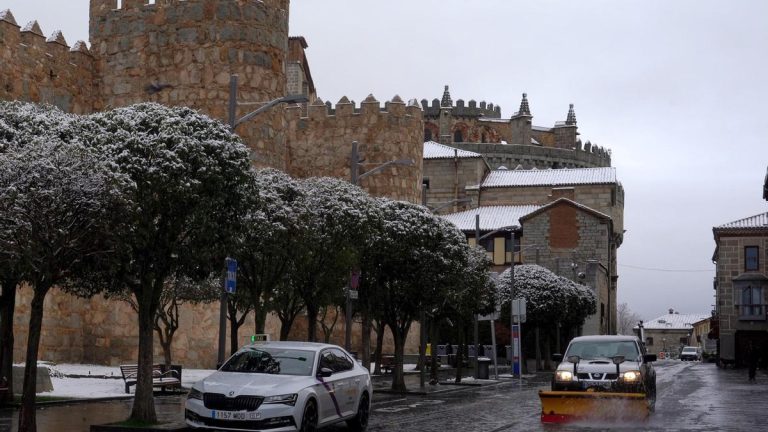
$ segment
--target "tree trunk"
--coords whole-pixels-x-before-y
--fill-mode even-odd
[[[29,327],[28,340],[24,373],[24,377],[21,406],[19,416],[19,432],[36,432],[36,414],[35,406],[38,351],[41,337],[41,331],[44,308],[44,299],[51,286],[39,286],[35,288],[33,298],[31,303]]]
[[[457,352],[455,353],[456,369],[455,381],[457,384],[461,382],[463,370],[463,354],[465,347],[465,333],[463,323],[462,321],[457,321],[457,324],[459,340]]]
[[[552,366],[550,362],[551,360],[551,332],[547,331],[545,335],[544,356],[543,355],[544,370],[552,370]]]
[[[281,322],[280,333],[280,340],[283,341],[287,341],[292,327],[293,319],[289,319],[281,317],[279,317]]]
[[[2,280],[2,295],[0,298],[0,380],[4,381],[8,388],[8,392],[0,397],[0,406],[4,406],[11,400],[14,393],[12,376],[14,336],[13,335],[13,323],[17,285],[16,281]]]
[[[237,312],[236,308],[229,308],[228,318],[230,325],[230,355],[234,354],[239,348],[239,330],[240,324],[237,318]]]
[[[308,333],[307,337],[309,342],[317,342],[317,327],[318,307],[314,306],[307,305],[307,323]]]
[[[430,384],[437,384],[439,379],[438,371],[437,356],[437,346],[436,341],[440,340],[439,339],[439,329],[436,320],[432,319],[430,327],[431,354]]]
[[[149,423],[157,423],[157,417],[153,397],[152,377],[153,355],[153,318],[155,312],[152,307],[151,291],[142,293],[142,297],[150,297],[148,298],[141,298],[137,295],[139,330],[139,351],[137,379],[134,401],[132,411],[130,416],[130,420]],[[151,290],[152,286],[147,286],[143,289]]]
[[[365,368],[370,372],[371,358],[371,348],[370,350],[371,337],[370,332],[371,334],[372,325],[370,315],[366,308],[362,312],[362,345],[361,349],[362,363]]]
[[[265,326],[267,314],[267,310],[266,307],[261,307],[255,306],[255,334],[265,334]]]
[[[543,370],[541,355],[540,334],[540,327],[537,325],[535,328],[535,346],[536,368],[536,372]]]
[[[394,360],[395,364],[393,370],[392,391],[403,392],[407,391],[404,381],[403,365],[404,355],[404,346],[407,333],[402,331],[398,326],[390,326],[392,330],[395,347]]]
[[[374,371],[375,375],[381,375],[381,364],[383,345],[384,336],[386,325],[381,321],[377,321],[377,326],[376,324],[377,332],[376,342],[375,363],[376,365]]]

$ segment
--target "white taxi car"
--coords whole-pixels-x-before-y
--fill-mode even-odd
[[[354,431],[366,431],[369,417],[372,389],[369,371],[355,361],[349,353],[336,345],[302,342],[265,342],[246,346],[230,357],[218,371],[193,385],[185,404],[185,421],[191,427],[221,430],[282,432],[287,431],[315,431],[324,426],[343,421]]]

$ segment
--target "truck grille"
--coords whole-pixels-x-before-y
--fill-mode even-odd
[[[204,393],[204,406],[209,409],[225,411],[253,411],[257,410],[263,401],[263,397],[255,396],[243,396],[243,395],[232,398],[227,397],[223,394],[213,393]]]
[[[578,373],[577,376],[580,380],[616,380],[619,376],[615,373]]]

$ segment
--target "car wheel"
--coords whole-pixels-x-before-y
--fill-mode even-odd
[[[347,424],[350,430],[356,432],[363,432],[367,429],[370,412],[370,407],[369,398],[366,392],[361,398],[358,406],[358,410],[356,416],[352,419],[347,421]]]
[[[318,418],[316,406],[313,400],[309,400],[304,409],[303,416],[302,416],[300,432],[313,432],[317,431]]]
[[[649,394],[647,398],[649,412],[654,412],[655,410],[656,396],[656,388],[655,384],[653,384],[650,389]]]

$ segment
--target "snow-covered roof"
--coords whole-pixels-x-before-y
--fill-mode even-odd
[[[478,119],[481,121],[488,122],[503,123],[507,123],[511,120],[507,119],[495,118],[486,117],[482,117]]]
[[[682,314],[674,313],[661,316],[643,323],[644,328],[647,330],[651,329],[654,330],[684,330],[691,329],[693,324],[711,316],[710,314]]]
[[[516,206],[485,206],[460,212],[443,215],[441,217],[456,225],[461,231],[474,231],[476,228],[475,215],[480,214],[480,231],[490,231],[514,225],[520,226],[520,218],[538,209],[538,205],[518,205]]]
[[[578,185],[589,184],[608,184],[617,182],[615,168],[611,167],[595,168],[556,169],[540,170],[495,170],[490,173],[483,182],[482,186],[487,188],[496,187],[548,186]]]
[[[768,228],[768,213],[764,213],[735,221],[721,225],[714,229],[721,230],[746,229],[764,228]]]
[[[458,149],[432,141],[425,141],[423,149],[423,159],[447,159],[456,156],[460,158],[479,158],[483,157],[479,153]]]
[[[575,202],[566,198],[560,198],[548,204],[542,206],[536,210],[528,214],[521,217],[522,219],[526,220],[530,218],[539,213],[545,212],[554,207],[562,204],[569,205],[575,208],[591,214],[595,217],[607,220],[611,220],[610,216],[604,213],[598,211],[582,204]]]
[[[546,127],[532,125],[534,126],[531,127],[533,131],[548,132],[550,132],[552,128]]]

